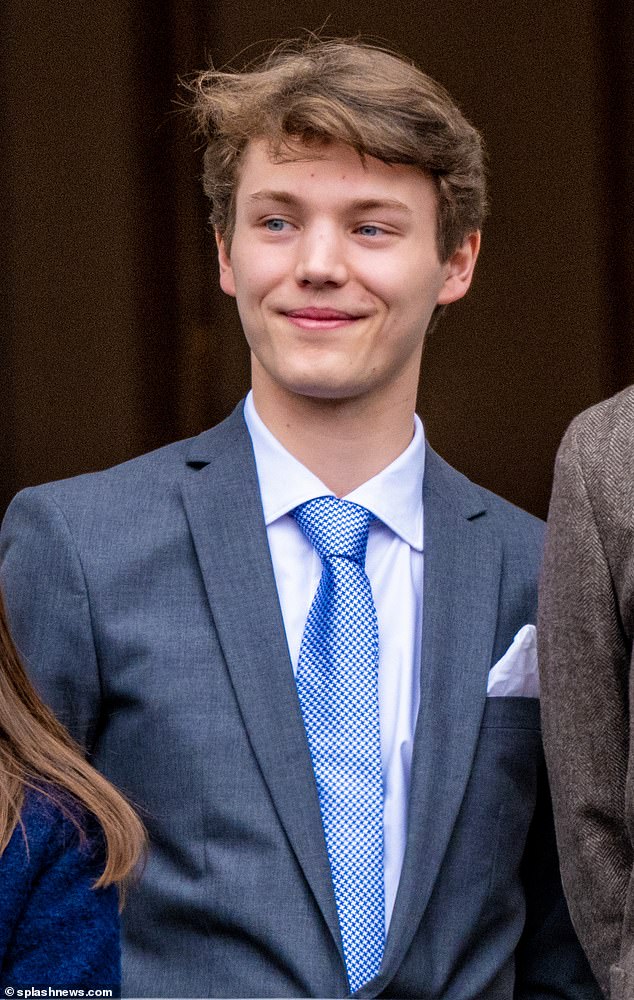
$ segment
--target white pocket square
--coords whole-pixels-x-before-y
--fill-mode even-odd
[[[539,682],[535,625],[527,624],[519,630],[508,650],[492,668],[488,674],[487,697],[518,697],[539,698]]]

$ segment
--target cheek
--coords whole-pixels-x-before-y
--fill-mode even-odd
[[[382,255],[377,253],[370,262],[364,260],[364,266],[359,266],[356,273],[361,282],[370,293],[389,307],[407,309],[410,303],[421,294],[423,267],[416,254]]]
[[[390,270],[383,272],[375,278],[372,284],[367,283],[366,287],[370,290],[374,301],[381,303],[384,316],[389,321],[390,315],[397,324],[407,321],[407,317],[412,316],[420,309],[421,295],[416,293],[421,281],[419,276],[417,285],[416,276]]]
[[[401,269],[383,277],[384,300],[395,314],[397,313],[403,318],[415,322],[430,315],[437,303],[439,294],[443,284],[442,275],[436,272],[429,274],[429,265],[411,258],[404,261]]]
[[[275,290],[283,281],[285,274],[284,269],[279,267],[279,261],[270,258],[264,251],[256,260],[250,259],[246,261],[236,260],[233,267],[234,279],[238,299],[253,306],[261,302],[270,292]]]

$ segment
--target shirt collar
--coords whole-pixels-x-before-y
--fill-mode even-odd
[[[347,495],[345,499],[364,506],[408,544],[418,550],[423,550],[423,523],[422,492],[425,458],[425,436],[421,419],[414,414],[414,435],[406,450],[382,471]],[[300,504],[320,496],[334,494],[315,475],[286,450],[265,425],[256,411],[251,391],[244,404],[244,416],[253,445],[265,520],[267,527]]]

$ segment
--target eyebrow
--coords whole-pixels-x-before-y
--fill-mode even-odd
[[[386,198],[371,198],[367,199],[356,199],[349,203],[347,207],[351,211],[363,212],[387,209],[412,214],[412,210],[404,203],[396,199]],[[249,195],[249,201],[254,202],[268,201],[295,207],[301,204],[301,199],[288,192],[272,190],[261,190]]]

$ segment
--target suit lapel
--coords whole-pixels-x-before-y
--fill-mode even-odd
[[[281,822],[340,952],[341,948],[339,928],[314,776],[288,651],[267,540],[253,451],[240,406],[227,421],[194,440],[188,457],[189,474],[182,483],[183,498],[214,621],[249,738]]]
[[[404,957],[428,904],[461,804],[470,773],[485,704],[487,675],[491,661],[497,617],[501,567],[501,545],[488,526],[481,492],[427,448],[424,487],[424,581],[423,642],[420,699],[412,765],[407,842],[404,863],[377,991],[392,977]]]

